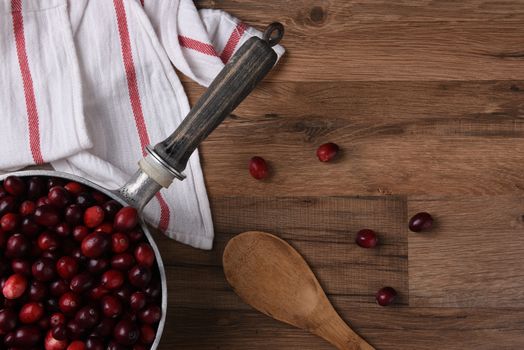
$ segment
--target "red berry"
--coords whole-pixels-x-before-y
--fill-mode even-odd
[[[409,229],[414,232],[420,232],[425,230],[429,230],[432,227],[433,223],[433,219],[431,215],[429,213],[425,212],[421,212],[416,214],[410,219],[409,224]]]
[[[23,202],[22,202],[19,208],[19,213],[23,216],[27,216],[31,215],[35,212],[36,206],[34,202],[27,200]]]
[[[46,335],[44,342],[44,346],[45,350],[66,350],[68,345],[68,344],[66,340],[59,340],[55,338],[54,338],[53,334],[51,330],[49,330]]]
[[[29,261],[20,259],[13,259],[11,262],[11,268],[15,274],[16,273],[21,274],[26,276],[30,276],[31,274],[31,265]]]
[[[74,277],[78,270],[78,264],[76,259],[72,257],[66,256],[64,256],[57,261],[56,265],[56,269],[59,275],[64,279],[68,280]]]
[[[30,248],[30,244],[27,238],[21,234],[17,233],[8,238],[6,245],[5,255],[10,258],[19,258],[24,256],[28,253]]]
[[[58,208],[62,208],[69,204],[70,200],[70,195],[64,187],[59,186],[55,186],[50,189],[48,195],[49,204],[54,206]]]
[[[116,297],[111,295],[107,295],[103,297],[101,301],[102,311],[104,315],[105,316],[109,318],[115,318],[119,316],[121,314],[122,310],[122,304],[119,298]]]
[[[132,207],[124,207],[118,211],[115,215],[114,220],[114,229],[118,231],[125,231],[123,232],[129,231],[133,229],[137,226],[139,220],[138,217],[138,213],[136,209]]]
[[[19,219],[18,215],[13,213],[7,213],[2,216],[0,220],[0,226],[2,230],[7,231],[12,231],[17,227],[20,220]]]
[[[55,231],[58,235],[62,237],[66,237],[70,235],[72,231],[72,230],[70,225],[66,223],[60,223],[55,227]]]
[[[132,294],[129,302],[132,309],[137,311],[141,309],[146,306],[147,298],[146,294],[143,292],[137,291]]]
[[[99,225],[103,222],[104,218],[104,211],[101,206],[96,205],[91,207],[90,207],[85,211],[84,216],[84,224],[89,228],[93,228]]]
[[[105,222],[107,223],[103,223],[95,228],[95,232],[99,232],[103,233],[110,234],[113,232],[113,225],[110,223]]]
[[[376,296],[376,300],[379,305],[384,306],[385,306],[389,305],[394,302],[397,296],[397,292],[391,287],[384,287],[377,292]]]
[[[125,252],[128,248],[130,243],[128,238],[126,234],[118,232],[112,235],[112,248],[113,252],[118,253],[116,254]]]
[[[259,180],[267,178],[269,174],[268,166],[265,160],[261,157],[256,156],[252,158],[251,158],[249,162],[249,171],[252,177]]]
[[[108,270],[102,275],[101,280],[101,284],[105,287],[112,290],[120,288],[123,285],[124,281],[124,275],[118,270]]]
[[[94,281],[92,275],[87,272],[82,272],[71,279],[70,286],[70,288],[73,292],[78,293],[82,293],[88,290],[93,287]]]
[[[38,247],[43,251],[48,250],[52,250],[57,248],[59,244],[56,235],[48,231],[45,231],[39,235],[37,242]]]
[[[378,243],[378,239],[374,231],[369,229],[363,229],[358,232],[355,240],[357,244],[361,247],[366,248],[374,248],[377,244]]]
[[[80,305],[80,299],[78,295],[71,292],[67,292],[61,296],[59,300],[58,305],[61,311],[65,314],[70,314],[78,309]]]
[[[98,258],[100,259],[90,259],[87,264],[87,269],[90,273],[94,274],[98,274],[103,272],[109,268],[110,262],[108,259],[102,258]]]
[[[60,215],[58,209],[48,204],[46,204],[37,207],[33,216],[34,219],[37,224],[50,227],[55,226],[59,223]]]
[[[85,190],[83,186],[77,182],[68,182],[64,187],[67,191],[75,195],[77,195],[84,191]]]
[[[122,320],[117,323],[114,329],[113,334],[114,337],[117,342],[123,345],[130,346],[136,343],[139,339],[140,333],[138,326],[134,323],[130,321],[126,320]]]
[[[80,309],[76,314],[74,319],[79,325],[83,329],[90,329],[94,327],[97,323],[99,319],[100,315],[98,309],[93,306],[89,305]]]
[[[1,332],[6,333],[12,330],[16,327],[17,321],[17,317],[16,313],[12,310],[8,309],[1,309],[0,312],[0,334],[3,333]]]
[[[33,280],[29,288],[29,300],[34,301],[43,301],[47,294],[47,289],[46,285],[42,282],[34,280]]]
[[[147,243],[141,243],[135,248],[134,255],[136,260],[139,265],[143,265],[148,267],[152,267],[154,263],[155,259],[154,251],[153,250],[151,246]]]
[[[34,262],[32,266],[32,273],[36,280],[44,282],[51,281],[55,276],[55,265],[54,261],[50,258],[42,257]]]
[[[107,295],[110,291],[106,288],[102,286],[97,286],[93,288],[92,288],[88,295],[90,296],[88,297],[94,300],[98,300],[102,298],[103,296]]]
[[[8,176],[4,181],[3,186],[6,191],[10,194],[14,196],[20,196],[25,193],[26,189],[26,185],[24,181],[20,178],[16,176]]]
[[[83,239],[89,234],[89,230],[84,226],[76,226],[73,230],[73,238],[77,241],[82,242]]]
[[[337,144],[333,143],[325,143],[318,147],[318,148],[316,152],[318,159],[322,162],[328,162],[332,160],[337,154],[339,152],[339,148]]]
[[[2,292],[6,299],[16,299],[22,296],[27,288],[28,284],[26,277],[20,274],[12,274],[6,281],[3,287]]]
[[[57,325],[51,329],[53,337],[58,340],[66,340],[67,338],[67,331],[65,326],[63,325]]]
[[[82,240],[81,247],[82,254],[90,258],[97,258],[101,256],[107,252],[110,248],[110,244],[108,236],[104,234],[98,233],[91,233]]]
[[[158,305],[150,305],[140,311],[138,315],[139,319],[144,323],[149,324],[153,324],[159,322],[162,314],[161,309]]]
[[[122,253],[124,254],[119,254],[112,257],[111,261],[111,265],[114,269],[123,270],[125,271],[130,269],[135,263],[135,260],[131,254],[127,253]]]
[[[50,324],[52,327],[64,324],[66,319],[64,314],[63,313],[55,312],[57,313],[53,313],[50,318]]]
[[[15,331],[14,336],[14,343],[20,347],[30,347],[34,346],[41,341],[41,334],[39,328],[36,326],[22,326]]]
[[[42,304],[35,302],[31,302],[22,306],[19,313],[19,319],[22,323],[27,324],[35,323],[43,317],[44,313],[44,308]]]
[[[138,288],[144,288],[148,285],[151,280],[152,276],[150,269],[148,267],[141,265],[137,265],[130,270],[128,274],[128,278],[130,283],[134,286]]]
[[[154,329],[149,325],[142,325],[140,329],[140,342],[148,345],[153,343],[155,339],[156,335],[156,333]]]
[[[67,348],[67,350],[87,350],[86,348],[86,344],[82,341],[76,340],[72,342],[71,342]]]
[[[64,216],[66,222],[72,225],[80,224],[82,222],[84,211],[82,207],[80,205],[76,204],[72,204],[67,207],[65,211]]]

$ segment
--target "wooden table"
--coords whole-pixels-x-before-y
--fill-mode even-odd
[[[234,235],[247,230],[268,230],[286,239],[306,257],[341,316],[378,349],[524,349],[524,1],[510,0],[428,1],[348,0],[259,1],[255,0],[201,0],[197,6],[223,9],[260,28],[277,19],[286,26],[286,56],[271,75],[200,148],[216,227],[216,241],[214,251],[199,251],[158,236],[167,267],[169,284],[169,317],[161,349],[332,349],[322,340],[261,315],[239,300],[224,279],[220,260],[225,244]],[[408,232],[407,223],[411,214],[426,210],[436,218],[436,227],[431,233],[417,234]],[[267,181],[257,181],[248,176],[247,161],[256,154],[270,161],[273,176]],[[316,146],[329,140],[340,144],[344,155],[335,163],[323,164],[315,159]],[[382,244],[378,250],[365,250],[354,245],[355,231],[369,227],[379,232]],[[388,284],[400,291],[399,305],[383,308],[374,304],[374,292]],[[186,80],[185,84],[193,103],[204,89]]]

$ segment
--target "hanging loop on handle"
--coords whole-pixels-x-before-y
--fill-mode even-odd
[[[281,23],[277,22],[272,22],[265,30],[263,36],[264,40],[272,47],[278,44],[283,37],[284,33],[284,27]]]

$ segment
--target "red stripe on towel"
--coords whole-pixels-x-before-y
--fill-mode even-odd
[[[22,0],[11,0],[13,27],[20,70],[22,78],[25,98],[29,133],[29,144],[33,159],[36,164],[43,164],[44,162],[42,155],[40,141],[39,118],[31,72],[29,67],[25,39],[23,15],[21,11],[22,9]]]
[[[220,56],[221,60],[225,63],[227,63],[230,59],[234,52],[242,36],[247,28],[247,27],[248,26],[243,23],[239,23],[235,28],[232,33],[225,47]]]
[[[212,45],[193,39],[180,35],[178,37],[180,45],[183,47],[194,50],[199,52],[210,56],[214,56],[218,57],[218,55],[215,49]]]
[[[146,155],[145,147],[150,144],[150,141],[145,122],[138,85],[136,71],[133,58],[129,31],[125,9],[123,0],[114,0],[114,5],[116,13],[122,53],[127,82],[130,101],[135,121],[136,126],[140,141],[143,155]],[[158,192],[156,196],[160,206],[160,217],[159,228],[164,231],[168,228],[170,219],[170,209],[162,195]]]

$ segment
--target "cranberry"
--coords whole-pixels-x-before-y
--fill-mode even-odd
[[[67,282],[63,280],[53,281],[49,286],[49,290],[52,296],[58,297],[69,291],[69,286]]]
[[[49,317],[45,316],[43,316],[37,323],[40,329],[45,330],[49,329],[50,327],[50,321]]]
[[[18,226],[20,219],[18,215],[13,213],[6,213],[1,217],[0,222],[0,226],[2,230],[7,231],[12,231]]]
[[[60,340],[66,340],[67,338],[67,332],[66,327],[62,324],[63,325],[58,325],[52,328],[52,334],[55,339]]]
[[[15,331],[14,336],[14,343],[21,347],[30,346],[34,346],[41,340],[41,336],[39,328],[35,326],[22,326]]]
[[[66,349],[68,345],[67,341],[65,340],[66,339],[60,340],[54,337],[54,334],[52,330],[49,330],[46,335],[45,339],[44,340],[44,346],[45,350],[66,350]]]
[[[29,261],[20,259],[13,259],[11,262],[11,268],[14,273],[23,274],[21,275],[30,276],[31,274],[31,265]]]
[[[84,226],[76,226],[73,230],[73,238],[77,241],[81,242],[89,233],[89,230]]]
[[[109,268],[110,263],[108,259],[102,258],[98,258],[100,259],[90,259],[87,264],[87,268],[90,273],[94,274],[98,274],[103,272]]]
[[[433,223],[433,219],[431,215],[429,213],[425,212],[421,212],[416,214],[410,219],[409,224],[409,229],[414,232],[419,232],[430,229],[432,227]]]
[[[43,305],[37,302],[31,302],[22,306],[19,313],[19,319],[22,323],[27,324],[31,324],[36,322],[41,319],[44,315],[44,309]]]
[[[43,257],[35,261],[32,266],[32,273],[35,278],[39,281],[46,282],[52,280],[55,276],[55,264],[52,259]]]
[[[86,341],[85,345],[85,349],[88,350],[105,350],[104,343],[101,339],[94,337],[89,337]]]
[[[148,267],[140,265],[137,265],[130,270],[128,274],[129,282],[134,286],[139,288],[143,288],[147,286],[147,285],[150,281],[152,277],[151,271]]]
[[[86,347],[86,343],[82,342],[84,341],[74,340],[76,341],[71,342],[67,348],[66,350],[87,350]],[[95,350],[94,347],[88,350]],[[103,350],[103,346],[102,348],[101,347],[100,350]],[[91,339],[88,339],[88,343],[89,341]],[[96,349],[97,350],[99,350],[99,349]]]
[[[102,298],[101,303],[102,311],[104,315],[105,316],[109,318],[115,318],[119,316],[121,314],[122,310],[122,304],[119,298],[116,297],[111,295],[107,295]]]
[[[85,190],[83,185],[82,185],[77,182],[72,181],[72,182],[67,183],[64,187],[67,191],[75,195],[77,195],[84,191]]]
[[[111,223],[105,222],[107,223],[103,223],[95,228],[95,232],[110,234],[113,232],[113,226]]]
[[[251,158],[249,162],[249,171],[252,177],[258,180],[264,179],[268,177],[269,173],[268,166],[265,160],[261,157],[256,156],[252,158]]]
[[[47,288],[45,284],[39,281],[32,281],[30,286],[29,289],[29,300],[34,301],[41,301],[46,297],[47,293]]]
[[[58,243],[57,237],[52,233],[48,231],[45,231],[39,235],[37,242],[39,248],[43,251],[48,250],[52,250],[57,248],[59,244]]]
[[[104,194],[100,192],[92,192],[92,195],[95,200],[97,204],[102,205],[110,199]]]
[[[108,344],[106,350],[124,350],[128,348],[124,346],[114,340],[111,340]]]
[[[156,333],[154,329],[149,325],[142,325],[140,328],[140,342],[148,345],[153,343],[155,339]]]
[[[77,340],[81,338],[83,334],[83,330],[80,326],[76,321],[73,320],[68,322],[66,326],[67,330],[68,338],[72,339],[73,340]]]
[[[159,281],[157,280],[153,280],[144,290],[148,297],[152,300],[158,299],[161,295],[161,285]]]
[[[54,177],[50,177],[48,178],[47,179],[47,188],[48,190],[52,188],[52,187],[59,186],[63,187],[66,183],[66,180],[65,180],[61,178]]]
[[[357,244],[361,247],[366,248],[374,248],[377,244],[378,243],[378,239],[374,231],[369,229],[363,229],[358,232],[355,240]]]
[[[146,302],[147,298],[146,294],[143,292],[137,291],[132,294],[129,302],[132,309],[137,311],[141,309],[146,306]]]
[[[5,255],[10,258],[19,258],[25,256],[29,252],[30,246],[29,242],[25,236],[21,234],[17,233],[8,238],[6,246]]]
[[[161,318],[162,313],[160,307],[157,305],[150,305],[140,311],[138,315],[139,319],[144,323],[149,324],[153,324],[159,322]]]
[[[389,305],[394,302],[397,296],[397,292],[391,287],[384,287],[377,292],[376,296],[376,300],[379,305],[384,306],[385,306]]]
[[[112,269],[114,270],[109,270],[104,273],[101,278],[101,284],[105,287],[112,290],[120,288],[123,285],[124,281],[124,275],[118,270],[116,270]]]
[[[70,283],[70,288],[73,292],[77,293],[81,293],[93,287],[94,282],[92,277],[89,273],[85,272],[79,274],[72,278],[72,279]]]
[[[17,315],[13,310],[7,309],[1,309],[0,312],[0,334],[3,333],[1,332],[6,333],[12,330],[16,327],[17,321]]]
[[[108,294],[109,292],[110,291],[106,288],[102,286],[97,286],[93,288],[92,288],[88,295],[89,295],[90,298],[94,300],[98,300],[102,298],[103,296]]]
[[[114,253],[121,253],[125,252],[128,248],[130,243],[128,238],[126,234],[122,233],[116,233],[112,235],[112,249]]]
[[[328,162],[332,160],[337,154],[339,152],[339,148],[337,144],[333,143],[326,143],[319,146],[316,152],[318,159],[322,162]]]
[[[41,252],[41,256],[42,258],[46,258],[54,261],[58,259],[61,255],[61,253],[56,249],[51,249],[53,250],[48,250]]]
[[[115,292],[113,293],[117,296],[123,301],[126,302],[128,301],[132,293],[131,289],[127,286],[125,285],[123,286]]]
[[[16,208],[16,201],[14,197],[10,196],[8,196],[0,198],[0,216],[1,216],[9,212],[14,212]]]
[[[111,261],[111,265],[114,269],[123,270],[128,270],[135,264],[135,260],[133,256],[131,254],[127,253],[122,253],[124,254],[119,254],[112,257]]]
[[[106,337],[110,336],[114,328],[116,321],[115,319],[109,318],[105,318],[101,320],[101,322],[93,329],[93,334],[100,337]]]
[[[116,200],[109,200],[102,206],[104,210],[105,214],[105,218],[108,220],[113,220],[116,214],[122,207]]]
[[[19,196],[23,195],[26,191],[26,185],[24,181],[20,178],[16,176],[8,176],[4,181],[3,186],[6,191],[10,194],[14,196]]]
[[[135,243],[142,240],[144,237],[143,231],[139,228],[136,229],[129,232],[128,231],[128,236],[131,242]]]
[[[21,230],[25,235],[33,237],[34,236],[38,233],[40,229],[38,225],[30,218],[29,217],[23,219],[21,225]]]
[[[85,306],[78,311],[75,316],[75,320],[82,329],[90,329],[94,327],[98,322],[100,316],[98,311],[95,307],[91,306]]]
[[[27,288],[28,283],[26,277],[20,274],[12,274],[6,281],[2,289],[3,296],[7,299],[16,299],[22,296]]]
[[[47,204],[37,208],[33,216],[34,219],[37,224],[50,227],[54,226],[58,224],[60,219],[60,215],[57,208]]]
[[[101,256],[109,250],[110,243],[107,235],[99,233],[91,233],[82,240],[81,246],[81,250],[83,254],[87,257],[92,258],[97,258]]]
[[[57,273],[64,279],[68,280],[70,279],[77,273],[78,269],[78,264],[76,259],[72,257],[66,256],[64,256],[57,261],[56,266]]]
[[[96,204],[96,202],[92,195],[88,192],[81,192],[76,198],[76,203],[82,207],[85,208],[92,206],[95,204]]]
[[[23,216],[27,216],[31,215],[35,212],[36,206],[34,202],[32,201],[27,200],[23,202],[22,202],[19,208],[19,213]]]
[[[70,235],[72,231],[71,227],[69,224],[65,223],[60,223],[54,229],[57,234],[62,237],[66,237]]]
[[[39,177],[31,177],[28,181],[28,187],[27,194],[30,199],[34,200],[44,195],[46,190],[46,186],[43,178]]]
[[[65,221],[70,224],[75,225],[81,223],[83,218],[84,212],[83,208],[80,205],[76,204],[72,204],[67,207],[64,214]]]
[[[37,208],[46,205],[50,205],[49,200],[47,196],[43,196],[38,199],[35,204]]]
[[[63,313],[55,312],[57,313],[53,313],[50,318],[50,325],[54,327],[55,326],[62,325],[65,323],[66,319],[64,314]]]
[[[79,264],[85,264],[87,260],[87,257],[82,254],[81,249],[75,248],[70,254],[72,257],[78,260]]]
[[[113,334],[115,340],[119,343],[123,345],[129,346],[134,344],[138,341],[140,333],[138,327],[135,323],[126,320],[122,320],[116,324]]]
[[[59,186],[55,186],[50,189],[48,195],[49,204],[54,206],[58,208],[63,208],[69,204],[70,200],[70,195],[68,191],[63,187]]]
[[[139,265],[143,265],[148,267],[152,267],[154,263],[155,259],[154,251],[153,250],[151,246],[147,243],[140,243],[136,248],[134,252],[134,255],[136,260]]]
[[[96,206],[89,207],[84,213],[84,224],[89,228],[93,228],[99,225],[103,222],[104,218],[104,211],[100,206],[94,205]]]
[[[115,230],[122,231],[129,231],[133,229],[137,226],[138,222],[138,213],[136,209],[132,207],[124,207],[117,212],[114,218],[114,226]]]
[[[61,296],[59,300],[58,305],[61,311],[65,314],[70,314],[75,311],[77,310],[80,305],[80,299],[78,295],[74,293],[70,292],[66,292]]]

